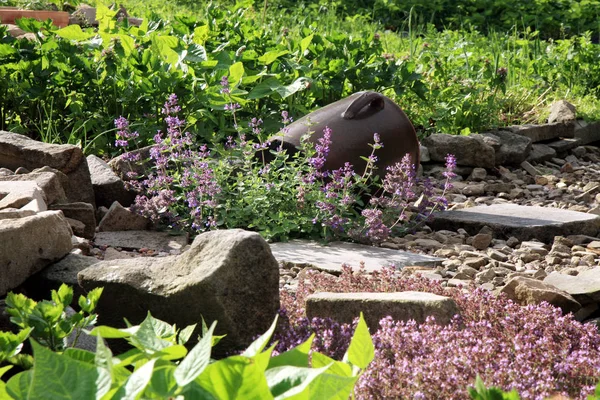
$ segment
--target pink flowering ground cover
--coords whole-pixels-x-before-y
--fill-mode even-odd
[[[354,393],[360,399],[469,399],[467,388],[472,386],[478,373],[487,386],[495,386],[507,391],[517,389],[522,399],[542,399],[559,394],[575,399],[584,399],[592,393],[600,378],[600,335],[596,326],[575,321],[570,314],[563,317],[561,310],[546,303],[533,306],[519,306],[503,296],[498,297],[482,289],[444,288],[439,284],[420,277],[402,278],[395,276],[393,270],[387,269],[371,276],[345,267],[340,278],[325,274],[309,273],[300,283],[296,293],[283,290],[281,296],[283,323],[279,333],[277,350],[282,351],[303,342],[313,331],[317,334],[314,348],[340,360],[347,347],[353,331],[352,326],[321,319],[307,320],[304,311],[305,298],[310,294],[319,291],[342,292],[364,292],[423,291],[453,297],[462,312],[447,326],[438,326],[432,318],[420,326],[413,321],[395,322],[388,318],[381,321],[379,331],[372,333],[376,348],[375,359],[359,380]]]

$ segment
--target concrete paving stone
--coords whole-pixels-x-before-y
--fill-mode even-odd
[[[270,244],[271,250],[275,258],[280,262],[291,263],[302,267],[311,266],[317,269],[334,274],[340,274],[342,264],[346,263],[357,270],[361,262],[365,262],[365,271],[370,272],[378,270],[385,266],[393,265],[398,268],[406,266],[420,266],[433,267],[441,264],[444,259],[425,255],[352,243],[340,242],[333,242],[326,246],[313,241],[303,240],[293,240],[289,242]]]
[[[113,232],[97,232],[94,240],[95,246],[103,246],[118,247],[124,249],[140,249],[145,248],[160,251],[180,250],[189,243],[187,235],[173,235],[167,232],[143,231],[117,231]]]
[[[497,204],[488,206],[479,206],[458,210],[446,211],[435,214],[433,219],[429,225],[435,230],[440,229],[464,229],[472,235],[476,234],[482,227],[487,225],[496,233],[495,237],[508,237],[513,236],[522,241],[536,239],[545,243],[552,243],[555,236],[566,236],[574,234],[579,234],[595,236],[600,232],[600,217],[585,213],[553,208],[534,206],[525,206],[510,204]]]

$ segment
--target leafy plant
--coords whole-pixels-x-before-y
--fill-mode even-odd
[[[214,361],[210,358],[216,322],[204,331],[197,344],[188,352],[183,345],[194,329],[190,326],[178,333],[175,327],[149,316],[139,325],[123,329],[100,326],[89,332],[99,338],[95,353],[71,348],[62,353],[55,353],[32,340],[34,359],[33,369],[14,375],[6,384],[0,381],[0,391],[5,390],[5,398],[20,399],[60,399],[64,398],[91,399],[155,398],[160,399],[177,397],[211,399],[236,398],[335,398],[346,399],[351,395],[354,384],[373,358],[373,344],[362,315],[347,354],[347,362],[334,361],[318,353],[312,353],[312,368],[309,361],[309,351],[312,338],[288,352],[272,357],[273,347],[265,349],[276,327],[276,320],[268,331],[257,339],[241,354]],[[135,348],[130,351],[115,357],[101,338],[126,338]]]

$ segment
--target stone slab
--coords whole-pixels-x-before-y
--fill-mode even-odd
[[[595,142],[600,141],[600,121],[589,123],[585,121],[577,121],[576,124],[574,135],[575,138],[579,139],[581,145],[583,145]]]
[[[590,214],[554,208],[533,206],[524,206],[509,204],[498,204],[489,206],[479,206],[460,210],[446,211],[435,214],[433,219],[429,225],[434,229],[442,229],[455,230],[462,228],[472,235],[476,234],[485,226],[489,226],[494,232],[494,236],[507,238],[513,236],[522,241],[536,239],[545,243],[552,243],[555,236],[566,236],[574,234],[579,234],[595,236],[600,232],[600,217]]]
[[[306,305],[306,312],[309,320],[316,317],[325,318],[331,318],[342,323],[350,323],[363,312],[366,322],[373,334],[378,329],[380,320],[390,315],[394,321],[403,321],[414,320],[418,323],[424,323],[427,317],[434,317],[437,323],[444,325],[449,324],[454,316],[460,312],[454,300],[448,297],[424,292],[409,291],[404,292],[373,293],[369,292],[347,293],[336,293],[326,292],[314,293],[307,298]]]
[[[566,138],[562,139],[548,143],[546,144],[553,149],[559,154],[565,153],[570,150],[583,144],[579,138]]]
[[[559,272],[552,272],[542,281],[547,284],[552,285],[570,294],[583,305],[600,301],[600,267],[580,272],[577,276],[566,275]]]
[[[570,138],[574,137],[574,125],[569,123],[564,123],[558,122],[549,124],[535,125],[529,124],[510,126],[502,129],[521,135],[529,137],[534,143],[547,140],[555,139],[561,137]]]
[[[365,271],[370,272],[379,270],[384,266],[393,266],[400,268],[407,266],[424,266],[433,267],[441,264],[444,259],[425,255],[352,243],[340,242],[333,242],[326,246],[313,241],[303,240],[293,240],[289,242],[270,244],[272,253],[278,262],[290,263],[300,266],[310,266],[323,271],[337,275],[341,273],[341,267],[344,263],[354,268],[358,268],[361,262],[365,262]]]
[[[141,231],[122,231],[118,232],[97,232],[94,241],[97,246],[102,246],[117,247],[125,249],[140,249],[144,248],[159,251],[169,252],[172,250],[180,250],[189,243],[187,235],[172,235],[167,232]]]
[[[25,206],[34,201],[38,206],[41,212],[47,210],[46,204],[44,198],[44,193],[35,181],[0,181],[0,209],[13,208],[20,208]]]

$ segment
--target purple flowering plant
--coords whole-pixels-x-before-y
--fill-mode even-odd
[[[293,155],[270,143],[260,118],[253,118],[245,125],[237,120],[236,113],[240,106],[233,100],[228,79],[224,77],[221,82],[235,131],[224,143],[201,144],[196,142],[193,135],[185,129],[187,123],[179,117],[181,111],[176,94],[169,96],[161,112],[165,129],[156,133],[149,160],[139,160],[139,152],[125,153],[129,162],[149,162],[151,168],[142,176],[131,176],[130,184],[140,192],[133,208],[154,221],[176,228],[200,232],[219,227],[257,230],[268,240],[285,240],[295,237],[320,238],[326,240],[339,238],[379,244],[393,234],[399,234],[425,221],[433,211],[444,209],[446,205],[444,195],[454,174],[455,159],[448,155],[445,187],[435,189],[429,181],[417,179],[415,167],[407,156],[398,164],[388,168],[385,178],[380,182],[374,172],[377,168],[377,150],[384,146],[376,132],[373,137],[372,150],[364,170],[358,174],[349,163],[334,171],[326,170],[324,166],[332,144],[331,130],[326,126],[323,136],[314,145],[307,139],[311,128],[301,143],[301,151]],[[118,131],[116,147],[126,148],[138,134],[129,130],[129,121],[121,117],[114,121]],[[285,135],[286,127],[292,120],[288,113],[283,111],[281,134]]]

